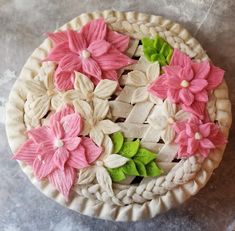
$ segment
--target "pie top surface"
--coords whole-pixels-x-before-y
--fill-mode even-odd
[[[214,169],[220,162],[225,146],[231,121],[231,108],[226,84],[224,80],[224,70],[214,65],[199,44],[180,26],[158,16],[151,16],[132,12],[124,13],[112,11],[106,11],[99,13],[83,14],[53,33],[47,33],[48,37],[40,47],[36,49],[23,68],[20,76],[10,94],[7,112],[7,132],[10,145],[14,155],[13,159],[18,160],[23,170],[34,184],[46,195],[67,207],[87,215],[114,220],[137,220],[154,216],[183,202],[205,185]]]

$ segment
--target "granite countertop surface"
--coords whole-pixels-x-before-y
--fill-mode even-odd
[[[27,58],[38,45],[43,41],[45,32],[52,31],[83,12],[111,9],[125,11],[136,11],[163,16],[180,23],[194,36],[198,39],[216,65],[220,66],[226,70],[225,77],[229,87],[233,107],[235,102],[235,0],[145,0],[59,0],[0,0],[0,135],[0,231],[77,231],[135,230],[139,231],[152,230],[179,230],[230,231],[235,230],[235,131],[235,124],[231,128],[229,143],[219,168],[215,171],[207,185],[195,196],[190,199],[183,205],[166,213],[145,221],[126,223],[118,223],[96,219],[81,215],[75,212],[62,207],[58,204],[42,195],[28,180],[15,161],[10,160],[11,154],[6,137],[4,123],[4,107],[10,90],[14,82]]]

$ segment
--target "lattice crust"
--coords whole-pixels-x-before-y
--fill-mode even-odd
[[[161,152],[158,158],[160,167],[164,168],[167,174],[156,178],[145,179],[138,185],[113,184],[114,195],[112,196],[102,189],[99,184],[95,183],[74,187],[74,191],[71,196],[71,200],[67,203],[61,194],[51,185],[46,181],[38,182],[32,172],[31,168],[22,163],[20,165],[22,169],[34,185],[38,188],[46,195],[61,204],[69,208],[87,215],[108,219],[123,221],[137,220],[152,217],[159,213],[167,210],[183,202],[192,195],[198,192],[206,183],[221,160],[225,146],[217,149],[205,159],[194,156],[176,163],[171,163],[171,159],[168,148],[161,145],[154,143],[152,127],[145,123],[157,103],[149,99],[143,103],[136,103],[133,107],[131,104],[131,97],[135,88],[127,85],[126,84],[122,91],[114,101],[110,101],[110,105],[114,118],[125,117],[125,122],[119,123],[126,137],[133,138],[142,138],[142,145],[156,151],[160,149],[164,158],[161,157]],[[131,45],[127,53],[130,55],[140,56],[142,52],[141,46],[137,49],[138,40],[144,37],[153,37],[158,34],[165,39],[172,47],[177,48],[199,62],[209,58],[198,42],[184,29],[178,24],[174,23],[159,16],[140,14],[142,13],[129,12],[125,13],[114,11],[105,11],[98,13],[82,14],[60,28],[60,30],[71,29],[79,30],[83,25],[92,20],[103,16],[111,29],[131,36],[132,40]],[[27,91],[24,85],[25,81],[40,76],[41,60],[45,58],[52,47],[51,42],[47,39],[35,50],[26,63],[10,94],[9,101],[7,108],[7,117],[6,126],[8,139],[13,153],[26,139],[25,132],[27,128],[34,127],[41,123],[46,123],[46,120],[37,121],[30,118],[30,103],[26,101],[26,95]],[[207,109],[211,119],[218,122],[227,138],[231,122],[231,105],[228,96],[228,91],[226,83],[224,82],[211,94]],[[56,92],[52,92],[48,83],[45,90],[46,94],[55,96],[48,105],[48,110],[52,111],[56,109],[61,101],[69,102],[70,98],[67,94]],[[139,62],[138,65],[133,65],[127,68],[129,70],[136,70],[147,71],[147,64]],[[133,129],[137,128],[136,133],[139,137],[134,137],[129,133],[129,129],[124,130],[127,122]],[[142,111],[142,115],[137,120],[131,115],[140,110]],[[125,113],[120,115],[119,107],[126,108]],[[125,85],[125,78],[122,78],[122,84]],[[165,156],[169,155],[169,161]],[[44,102],[48,102],[46,97]]]

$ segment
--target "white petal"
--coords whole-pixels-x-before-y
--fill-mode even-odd
[[[108,99],[115,91],[117,87],[118,83],[115,81],[110,80],[106,79],[105,80],[101,80],[96,87],[94,91],[94,95],[99,98],[104,99]]]
[[[99,99],[95,97],[93,100],[94,110],[93,117],[96,121],[103,120],[106,116],[109,110],[109,105],[108,100],[105,100]]]
[[[28,92],[33,94],[36,95],[40,96],[45,95],[47,90],[43,83],[39,81],[33,80],[26,80],[25,82],[25,86]]]
[[[64,100],[67,102],[71,102],[78,99],[79,101],[79,99],[82,100],[86,100],[86,98],[80,91],[76,90],[69,90],[65,92],[64,95]]]
[[[161,136],[165,144],[168,144],[172,142],[175,136],[175,132],[171,125],[169,124],[166,128],[162,133]]]
[[[75,77],[74,88],[83,94],[83,95],[88,101],[89,95],[89,94],[93,92],[94,88],[94,84],[92,82],[88,77],[83,74],[79,72],[75,72]]]
[[[151,126],[157,130],[162,130],[166,128],[167,124],[168,124],[167,119],[165,116],[161,116],[155,117],[156,116],[153,116],[149,117],[147,121]]]
[[[95,178],[96,177],[96,173],[95,169],[96,170],[94,166],[93,166],[79,170],[78,176],[78,180],[77,180],[76,184],[88,184],[92,182]]]
[[[159,75],[160,73],[160,67],[158,62],[153,62],[155,63],[150,64],[148,68],[147,67],[146,75],[149,83],[153,82]]]
[[[54,95],[53,95],[51,99],[51,105],[54,110],[56,110],[61,107],[61,106],[65,104],[63,94],[59,93]]]
[[[163,108],[163,114],[164,112],[165,116],[169,118],[170,117],[174,117],[176,112],[176,104],[169,102],[171,101],[165,100],[163,104],[162,110]]]
[[[97,166],[96,169],[96,177],[98,182],[102,189],[106,192],[111,196],[113,195],[112,182],[111,178],[109,174],[105,168],[100,166]]]
[[[104,159],[109,155],[112,153],[113,147],[113,143],[111,139],[108,135],[105,135],[103,140],[102,147],[103,147],[103,151],[100,157],[98,158],[100,159]]]
[[[46,88],[49,89],[53,89],[54,87],[54,80],[53,82],[55,67],[57,66],[52,62],[43,62],[42,65],[42,67],[39,72],[39,78],[43,79],[44,76],[44,81],[43,81]]]
[[[102,142],[103,142],[104,136],[103,132],[96,126],[92,128],[91,129],[89,134],[91,139],[99,146],[101,146]]]
[[[101,120],[103,121],[99,121],[97,125],[99,128],[100,129],[102,130],[104,134],[111,134],[116,132],[120,130],[121,129],[118,125],[118,124],[115,123],[110,120]]]
[[[150,101],[157,105],[162,105],[163,104],[163,100],[157,97],[152,95],[152,94],[149,93],[149,97]]]
[[[177,112],[175,116],[175,118],[177,121],[181,121],[188,120],[189,116],[189,113],[185,111],[181,110]]]
[[[107,168],[115,168],[123,166],[126,162],[127,163],[128,160],[129,162],[129,159],[120,155],[116,154],[112,154],[108,156],[106,157],[108,158],[104,159],[104,163]]]
[[[30,107],[31,108],[29,116],[36,119],[40,119],[44,117],[48,112],[50,107],[50,99],[47,95],[43,95],[45,96],[38,97],[33,101],[31,102]]]
[[[149,83],[148,82],[146,75],[141,71],[136,70],[129,72],[127,76],[126,83],[126,85],[129,85],[138,87],[143,86],[147,86],[145,85]]]
[[[146,101],[148,98],[149,94],[146,87],[140,87],[138,88],[134,91],[134,92],[132,96],[131,103],[132,104],[133,104]]]
[[[82,117],[87,120],[91,119],[93,117],[92,112],[91,106],[85,101],[81,100],[77,100],[73,101],[73,104],[75,108],[75,111],[81,114]]]

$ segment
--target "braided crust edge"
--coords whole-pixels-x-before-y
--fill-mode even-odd
[[[114,185],[115,196],[111,198],[104,192],[101,191],[99,185],[91,185],[83,188],[77,192],[73,192],[70,202],[66,202],[61,194],[51,185],[46,181],[38,182],[34,176],[30,167],[20,162],[20,166],[33,184],[47,196],[53,199],[59,203],[69,208],[86,215],[107,219],[121,221],[133,221],[152,217],[182,203],[192,195],[196,194],[208,181],[213,171],[221,161],[225,146],[210,154],[208,158],[202,161],[200,158],[193,157],[181,162],[167,175],[145,182],[138,186],[133,186],[129,187],[121,185]],[[134,12],[128,12],[124,13],[110,10],[102,12],[95,12],[86,14],[82,14],[60,28],[61,29],[78,29],[87,22],[103,16],[110,26],[113,29],[139,39],[144,36],[154,36],[158,34],[168,41],[173,47],[178,48],[193,58],[200,61],[208,58],[205,52],[197,41],[191,37],[189,33],[178,24],[162,18],[161,16],[148,15]],[[14,85],[10,94],[7,109],[6,129],[10,146],[13,153],[23,143],[26,138],[24,134],[25,130],[24,117],[24,106],[26,94],[22,85],[22,80],[29,79],[33,79],[39,71],[41,64],[41,59],[45,58],[52,45],[47,38],[33,53],[29,58],[23,68],[19,77]],[[231,123],[231,104],[229,100],[227,86],[225,80],[214,92],[216,100],[216,119],[219,123],[223,132],[227,137]]]

